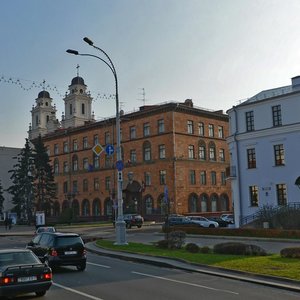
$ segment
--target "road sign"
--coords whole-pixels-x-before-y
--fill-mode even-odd
[[[98,156],[104,151],[103,147],[99,144],[96,144],[92,149],[94,153]]]
[[[106,146],[105,150],[107,155],[109,156],[113,154],[114,153],[114,149],[113,145],[109,144],[107,145]]]
[[[121,171],[125,168],[124,167],[123,161],[120,160],[116,162],[116,167],[118,171]]]
[[[122,182],[123,180],[123,176],[121,171],[118,171],[118,182]]]

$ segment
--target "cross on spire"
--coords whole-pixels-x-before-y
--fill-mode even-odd
[[[79,69],[80,67],[78,63],[76,69],[77,67],[77,77],[79,77]]]

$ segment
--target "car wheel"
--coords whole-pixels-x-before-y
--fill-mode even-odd
[[[210,223],[209,228],[215,228],[215,225],[211,224]]]
[[[41,292],[36,292],[36,296],[40,297],[45,295],[46,293],[46,291],[39,291]]]
[[[80,271],[84,271],[86,268],[86,263],[82,263],[84,264],[80,264],[76,266],[77,270]]]
[[[143,226],[141,225],[137,225],[138,228],[141,228]]]

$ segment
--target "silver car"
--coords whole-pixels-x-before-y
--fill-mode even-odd
[[[207,218],[200,216],[189,216],[189,220],[190,219],[194,222],[201,225],[202,227],[209,228],[214,228],[219,227],[219,224],[217,222],[209,220]]]

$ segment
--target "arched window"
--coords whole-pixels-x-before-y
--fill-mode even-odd
[[[224,194],[223,193],[220,197],[220,210],[223,211],[228,211],[229,209],[229,200],[228,195]]]
[[[147,215],[151,215],[153,212],[153,200],[152,196],[148,195],[145,198],[145,214]]]
[[[74,217],[75,216],[79,216],[80,209],[79,208],[79,204],[78,200],[74,199],[72,203],[72,208]]]
[[[46,123],[48,123],[50,118],[48,114],[46,117]]]
[[[189,197],[189,212],[192,213],[196,212],[198,211],[197,206],[198,198],[196,194],[191,194]]]
[[[146,161],[151,161],[151,145],[149,141],[145,141],[143,145],[143,160]]]
[[[59,160],[56,158],[54,161],[54,174],[57,175],[59,174]]]
[[[198,144],[198,154],[199,160],[206,160],[206,146],[204,141],[202,140],[200,140]]]
[[[62,204],[62,211],[64,211],[69,208],[69,202],[66,200],[64,200]]]
[[[160,214],[162,215],[166,215],[168,211],[168,204],[166,200],[165,199],[164,194],[160,194],[157,201],[158,201],[158,205],[157,206],[160,210]]]
[[[208,196],[205,194],[201,194],[200,197],[201,208],[201,212],[207,212],[208,210]]]
[[[104,212],[106,216],[112,216],[112,212],[113,208],[112,205],[113,203],[111,199],[109,198],[107,198],[104,203],[104,207],[105,211]]]
[[[83,116],[85,113],[85,105],[83,102],[81,106],[81,112]]]
[[[82,216],[89,216],[90,214],[90,205],[89,200],[85,199],[84,199],[82,203]]]
[[[101,206],[100,199],[96,198],[98,199],[94,199],[92,208],[92,212],[93,216],[100,216],[101,214]]]
[[[72,170],[74,171],[78,171],[78,159],[77,155],[73,155],[72,160]]]
[[[211,211],[214,212],[218,211],[218,198],[217,194],[212,194],[210,198],[211,202]]]
[[[209,145],[209,160],[214,161],[216,161],[216,147],[214,142],[210,142]]]

